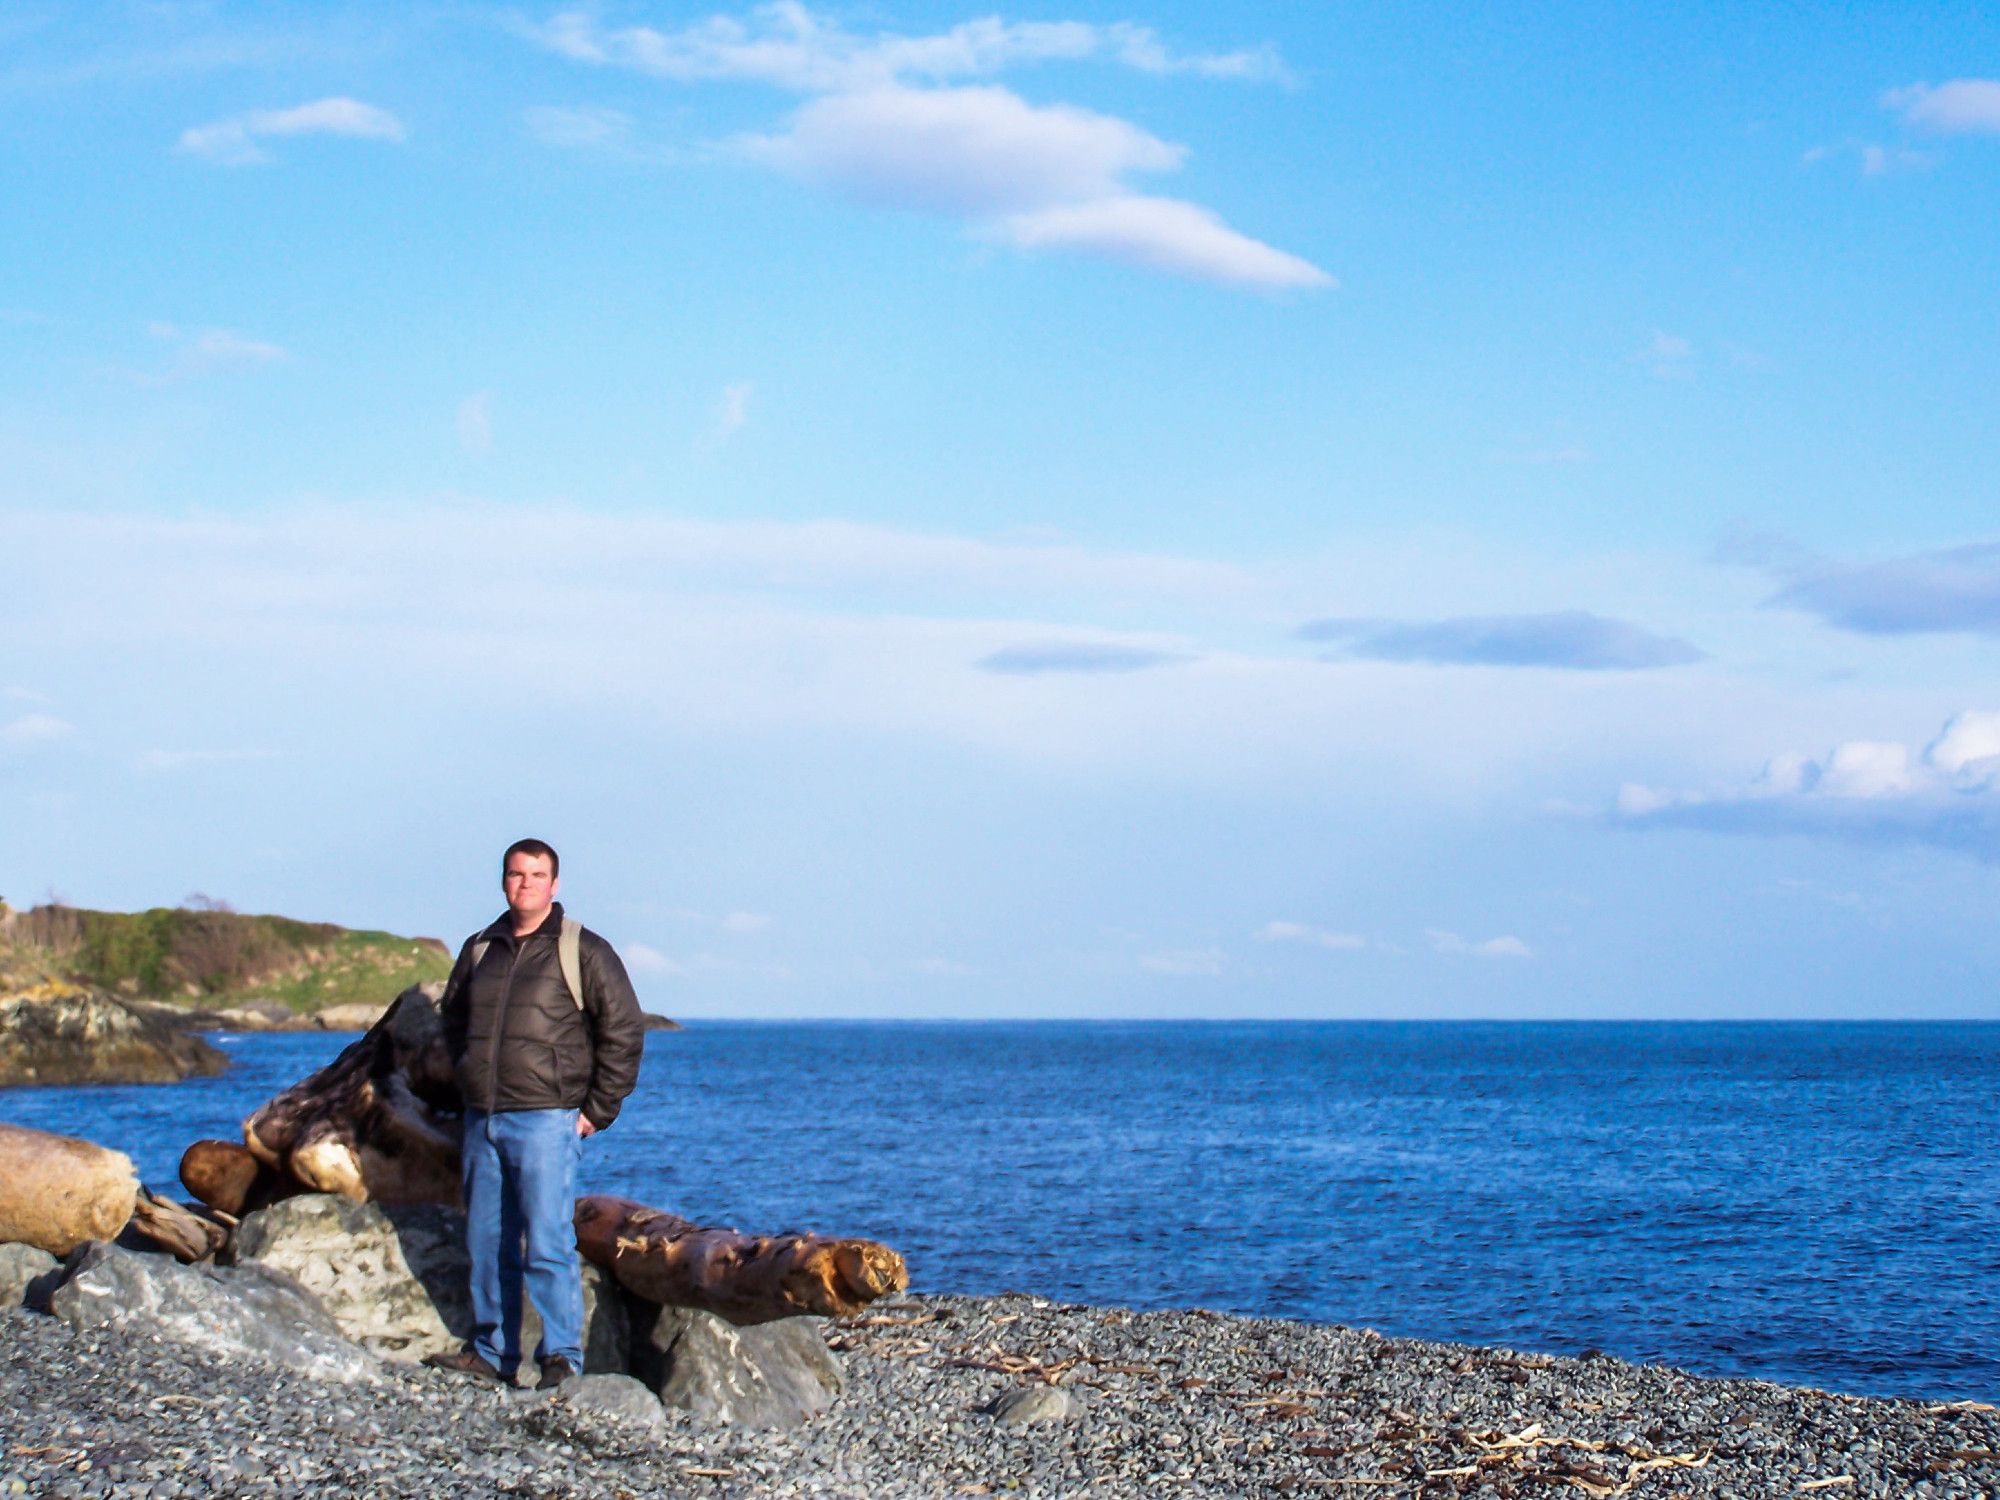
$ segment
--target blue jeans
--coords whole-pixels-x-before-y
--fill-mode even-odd
[[[543,1334],[535,1356],[538,1364],[557,1354],[582,1370],[583,1294],[573,1221],[575,1168],[581,1153],[576,1110],[548,1109],[486,1113],[468,1108],[464,1118],[462,1182],[467,1211],[474,1349],[511,1379],[520,1364],[523,1284],[541,1318]]]

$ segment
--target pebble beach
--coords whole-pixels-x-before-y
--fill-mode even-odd
[[[22,1308],[0,1314],[0,1493],[57,1496],[853,1496],[1544,1496],[1986,1496],[2000,1493],[2000,1413],[1977,1402],[1866,1399],[1749,1380],[1719,1380],[1602,1357],[1562,1358],[1382,1337],[1369,1330],[1227,1316],[1199,1310],[1133,1312],[1017,1297],[907,1297],[822,1328],[845,1373],[846,1391],[828,1412],[794,1429],[752,1432],[651,1405],[641,1419],[619,1415],[620,1377],[585,1379],[552,1396],[472,1384],[429,1370],[386,1364],[375,1383],[327,1384],[247,1361],[224,1365],[181,1345],[112,1328],[81,1331]]]

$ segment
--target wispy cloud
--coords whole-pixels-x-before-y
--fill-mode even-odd
[[[1330,930],[1292,921],[1272,920],[1254,934],[1259,941],[1293,943],[1334,951],[1357,951],[1369,946],[1366,938],[1349,932]]]
[[[1656,378],[1670,380],[1689,379],[1694,373],[1696,352],[1692,341],[1682,336],[1656,329],[1632,358]]]
[[[1841,629],[1876,635],[1948,632],[2000,635],[2000,543],[1979,543],[1863,563],[1831,563],[1794,550],[1740,559],[1765,565],[1787,581],[1768,602],[1774,606],[1801,610]]]
[[[1802,161],[1808,165],[1851,158],[1859,174],[1865,177],[1879,177],[1898,172],[1928,169],[1933,163],[1930,155],[1906,147],[1890,146],[1875,142],[1851,140],[1837,146],[1818,146],[1803,152]]]
[[[490,453],[493,447],[493,436],[491,422],[491,392],[477,392],[461,401],[455,413],[454,425],[460,447],[469,454],[480,456]]]
[[[1962,78],[1935,85],[1920,83],[1888,91],[1881,97],[1882,106],[1898,113],[1912,126],[1940,134],[2000,134],[2000,79]]]
[[[656,947],[641,942],[629,942],[621,945],[620,951],[625,962],[635,973],[658,978],[673,978],[685,976],[687,970],[683,965]]]
[[[1007,647],[987,655],[976,663],[981,670],[998,674],[1031,675],[1054,673],[1115,673],[1134,672],[1184,662],[1193,659],[1184,653],[1100,642],[1048,642]]]
[[[1296,632],[1304,640],[1341,643],[1345,656],[1381,661],[1586,670],[1646,670],[1704,660],[1704,653],[1685,641],[1655,634],[1636,625],[1578,610],[1546,614],[1462,617],[1428,622],[1399,622],[1365,619],[1327,619],[1310,622]]]
[[[725,386],[717,402],[714,413],[714,429],[717,441],[726,440],[744,427],[748,420],[753,384],[748,381],[738,381]]]
[[[134,757],[133,768],[146,774],[170,774],[185,771],[263,761],[273,759],[271,751],[259,749],[207,750],[172,750],[154,749]]]
[[[716,80],[754,81],[793,91],[814,93],[863,90],[901,81],[935,82],[993,75],[1018,65],[1061,61],[1109,61],[1155,75],[1186,74],[1238,80],[1283,80],[1288,76],[1274,49],[1263,47],[1194,55],[1175,52],[1152,30],[1129,23],[1009,22],[994,16],[962,23],[942,32],[917,35],[883,32],[860,35],[802,4],[785,0],[753,9],[745,19],[717,14],[672,31],[650,27],[606,28],[585,11],[568,11],[527,32],[546,46],[575,61],[622,66],[680,83]]]
[[[400,143],[407,134],[401,122],[386,110],[348,97],[330,97],[286,109],[253,111],[184,130],[175,147],[178,151],[224,165],[237,166],[264,163],[273,159],[257,142],[262,138],[322,135]]]
[[[172,347],[172,356],[164,368],[133,373],[132,379],[143,386],[171,386],[212,372],[270,365],[287,359],[287,351],[275,343],[250,338],[226,329],[185,330],[170,322],[153,322],[146,331],[153,338]]]
[[[530,32],[544,45],[579,62],[625,67],[678,83],[723,80],[757,83],[809,96],[780,129],[742,136],[730,146],[735,155],[831,188],[872,206],[946,215],[962,220],[981,238],[1026,250],[1072,250],[1192,278],[1268,289],[1330,287],[1333,278],[1309,261],[1242,234],[1205,206],[1139,191],[1134,177],[1177,170],[1188,152],[1125,120],[1066,104],[1038,105],[995,83],[971,83],[1032,62],[1097,60],[1153,73],[1245,78],[1282,76],[1274,54],[1259,49],[1183,57],[1142,27],[1074,22],[1009,23],[992,17],[930,35],[856,34],[798,3],[761,7],[744,19],[718,15],[673,32],[644,27],[608,29],[583,12],[567,12]],[[597,122],[551,122],[574,133],[594,134]]]
[[[1756,778],[1743,786],[1720,790],[1664,790],[1630,783],[1620,790],[1612,816],[1626,825],[1690,827],[1749,834],[1793,834],[1836,838],[1852,842],[1931,845],[2000,864],[2000,712],[1968,710],[1948,721],[1939,735],[1919,752],[1899,741],[1848,741],[1817,758],[1793,751],[1774,755]]]
[[[1139,965],[1144,971],[1175,977],[1198,978],[1219,977],[1225,970],[1226,960],[1222,949],[1214,947],[1163,950],[1144,954],[1139,959]]]
[[[0,747],[24,747],[70,738],[75,732],[75,727],[63,719],[48,713],[32,712],[0,725]]]
[[[628,146],[633,136],[634,123],[630,114],[611,108],[543,106],[524,110],[523,123],[529,135],[543,145],[565,149],[622,150]]]
[[[717,925],[719,931],[727,935],[741,937],[757,935],[769,930],[773,921],[771,915],[746,911],[735,911],[722,916]]]
[[[1520,939],[1512,935],[1502,935],[1483,940],[1469,940],[1454,932],[1432,929],[1426,934],[1434,952],[1482,958],[1527,959],[1534,957],[1532,949]]]

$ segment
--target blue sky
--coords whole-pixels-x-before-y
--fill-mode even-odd
[[[2000,19],[1971,6],[1394,7],[434,6],[29,3],[0,17],[0,893],[133,908],[204,892],[242,907],[457,938],[492,913],[496,850],[529,831],[564,850],[571,906],[625,950],[649,1006],[685,1016],[2000,1016],[2000,420]]]

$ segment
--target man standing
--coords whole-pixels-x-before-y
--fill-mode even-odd
[[[462,1175],[471,1268],[472,1340],[461,1350],[428,1358],[426,1364],[510,1385],[519,1366],[523,1284],[542,1320],[539,1389],[551,1389],[582,1370],[583,1308],[581,1274],[573,1227],[574,1176],[583,1138],[609,1126],[636,1082],[643,1045],[643,1018],[624,967],[608,942],[566,917],[558,902],[559,857],[546,842],[523,838],[502,856],[507,913],[466,941],[439,1006],[465,1104]]]

